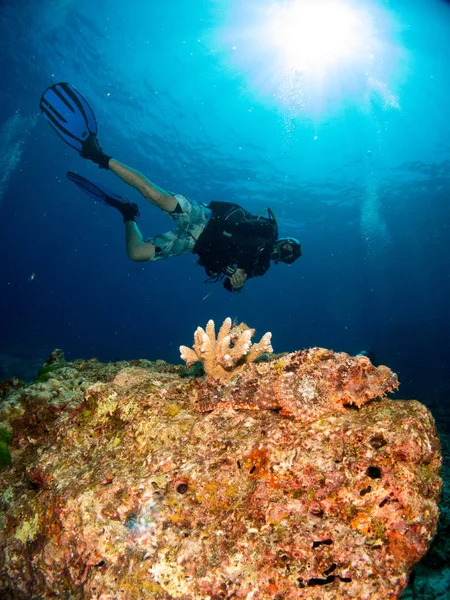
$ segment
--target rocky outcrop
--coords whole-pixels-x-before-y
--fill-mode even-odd
[[[219,384],[208,412],[198,412],[201,393],[211,394],[215,384],[196,378],[182,377],[182,369],[162,362],[106,365],[91,361],[61,362],[45,373],[44,380],[29,386],[13,387],[0,403],[0,422],[14,437],[7,443],[13,463],[0,471],[0,598],[11,599],[51,598],[107,600],[162,599],[204,600],[384,599],[400,598],[413,565],[424,555],[434,535],[438,516],[440,450],[433,419],[426,407],[415,401],[373,399],[378,394],[363,395],[375,381],[381,397],[396,380],[388,369],[371,371],[376,368],[324,350],[315,366],[322,374],[322,388],[336,400],[306,419],[281,414],[284,407],[260,401],[241,411],[230,399],[259,378],[258,395],[279,390],[284,379],[300,381],[297,371],[288,376],[291,361],[299,360],[298,353],[244,366],[236,377]],[[301,412],[314,411],[313,393],[307,402],[301,401]],[[293,404],[304,389],[299,385],[289,388]],[[347,403],[349,393],[363,401]],[[344,374],[341,361],[350,365]]]

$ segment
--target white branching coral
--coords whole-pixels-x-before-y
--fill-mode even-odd
[[[251,339],[255,333],[255,329],[250,329],[243,324],[234,327],[230,318],[226,318],[219,330],[216,340],[215,331],[215,325],[213,320],[209,320],[205,330],[199,326],[195,332],[193,348],[180,346],[181,357],[188,367],[198,361],[202,363],[206,374],[217,380],[224,380],[230,378],[244,365],[255,360],[263,354],[273,352],[271,341],[272,333],[266,332],[258,344],[252,344]]]

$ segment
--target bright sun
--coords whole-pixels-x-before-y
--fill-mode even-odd
[[[399,50],[392,38],[393,18],[385,8],[386,0],[247,0],[235,4],[236,8],[230,12],[230,20],[222,31],[221,37],[227,48],[232,49],[232,61],[239,70],[245,72],[250,82],[263,94],[276,99],[293,114],[298,112],[323,113],[329,108],[333,110],[350,102],[367,106],[375,94],[385,106],[398,107],[397,99],[389,89],[388,82],[396,68]]]
[[[364,50],[367,43],[368,28],[366,24],[362,22],[358,14],[349,7],[337,1],[331,0],[324,1],[316,0],[297,0],[289,5],[275,5],[271,7],[268,22],[268,35],[271,42],[281,55],[286,68],[306,73],[325,69],[343,60],[353,58]]]

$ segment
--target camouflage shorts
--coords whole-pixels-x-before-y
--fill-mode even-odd
[[[174,195],[180,206],[183,212],[171,213],[166,213],[175,221],[176,229],[155,236],[146,240],[154,245],[159,249],[150,260],[154,261],[184,254],[192,252],[196,242],[203,231],[211,216],[211,211],[204,205],[194,200],[190,200],[179,194]]]

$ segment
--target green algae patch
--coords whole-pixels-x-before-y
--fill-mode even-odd
[[[34,515],[33,519],[23,521],[16,530],[15,534],[15,538],[20,541],[24,544],[29,541],[33,540],[36,535],[38,531],[38,515]]]
[[[145,578],[143,579],[132,574],[127,574],[121,579],[119,585],[121,590],[127,593],[126,597],[146,599],[152,600],[165,599],[167,598],[167,594],[163,588],[155,581],[151,578]]]
[[[119,432],[117,435],[116,435],[109,441],[108,446],[110,450],[113,450],[123,444],[123,441],[122,437]]]
[[[38,371],[37,376],[37,381],[41,382],[45,382],[49,379],[53,377],[53,373],[58,370],[68,365],[64,362],[60,362],[49,365],[45,365],[41,367]]]
[[[85,425],[89,424],[92,419],[93,414],[92,410],[85,410],[80,414],[79,419],[80,425]]]
[[[13,489],[10,485],[3,493],[0,497],[1,501],[6,505],[10,504],[13,499]]]
[[[4,468],[10,465],[12,462],[11,456],[7,445],[5,442],[0,442],[0,468]]]
[[[102,401],[97,403],[97,408],[95,416],[95,420],[101,422],[107,420],[114,415],[119,405],[118,395],[116,392],[112,392],[112,393],[102,398]]]
[[[8,448],[8,443],[12,438],[12,434],[7,430],[3,428],[0,428],[0,469],[8,466],[12,463],[11,455]]]
[[[164,407],[164,412],[168,418],[173,418],[179,414],[180,410],[181,410],[179,406],[174,404],[169,404]]]
[[[104,384],[99,384],[94,388],[89,389],[87,395],[88,409],[82,413],[81,424],[94,428],[105,426],[111,426],[117,419],[117,411],[119,407],[119,394],[115,389],[111,390]]]

